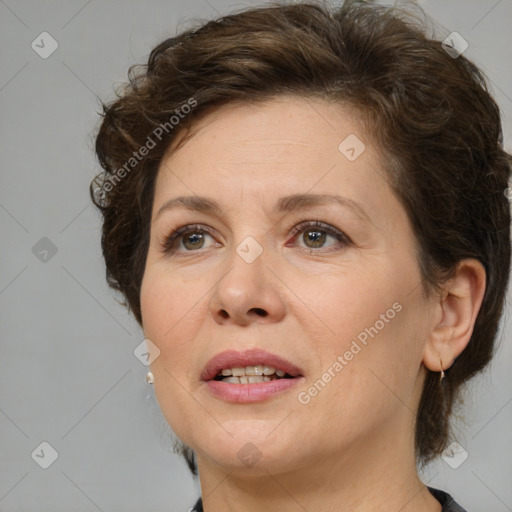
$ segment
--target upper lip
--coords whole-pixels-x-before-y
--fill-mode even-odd
[[[252,349],[243,351],[229,350],[220,353],[211,358],[205,366],[201,374],[201,379],[205,382],[216,377],[222,369],[226,369],[236,367],[254,366],[260,364],[271,366],[277,370],[281,370],[293,377],[302,375],[302,370],[298,367],[280,356],[273,354],[261,349]]]

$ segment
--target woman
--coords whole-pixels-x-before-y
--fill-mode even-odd
[[[424,485],[416,469],[441,454],[451,440],[450,415],[463,384],[489,363],[507,286],[510,261],[510,209],[505,192],[510,174],[511,157],[503,150],[499,112],[478,69],[462,55],[427,36],[411,18],[395,10],[353,1],[336,10],[313,4],[262,7],[222,18],[163,42],[152,51],[147,66],[130,75],[130,84],[105,109],[95,148],[104,173],[91,184],[91,193],[103,216],[103,248],[109,285],[120,291],[143,329],[152,361],[148,378],[167,421],[181,441],[180,449],[194,475],[199,471],[202,495],[193,510],[242,510],[463,511],[447,492]]]

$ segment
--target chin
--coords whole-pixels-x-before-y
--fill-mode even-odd
[[[281,430],[275,421],[261,421],[239,420],[221,423],[227,432],[218,427],[224,432],[220,435],[218,429],[209,436],[202,432],[198,434],[199,443],[192,442],[188,445],[198,453],[202,453],[227,470],[245,470],[253,474],[265,474],[284,471],[290,468],[297,467],[297,454],[302,452],[297,450],[295,445],[287,440],[300,439],[301,435],[293,435],[289,431]],[[197,445],[197,450],[193,447]]]

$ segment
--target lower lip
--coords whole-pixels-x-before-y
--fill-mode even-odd
[[[292,378],[280,379],[260,383],[238,384],[228,383],[214,380],[210,380],[206,382],[208,390],[217,398],[228,402],[237,403],[249,403],[260,402],[292,388],[304,381],[304,376]]]

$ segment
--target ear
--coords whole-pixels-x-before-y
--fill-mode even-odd
[[[422,362],[428,369],[438,372],[449,368],[466,347],[471,337],[478,312],[482,303],[486,284],[486,276],[484,266],[475,259],[467,259],[459,262],[454,276],[443,285],[443,292],[435,301],[434,307],[436,311],[435,320],[430,336],[424,351]]]

